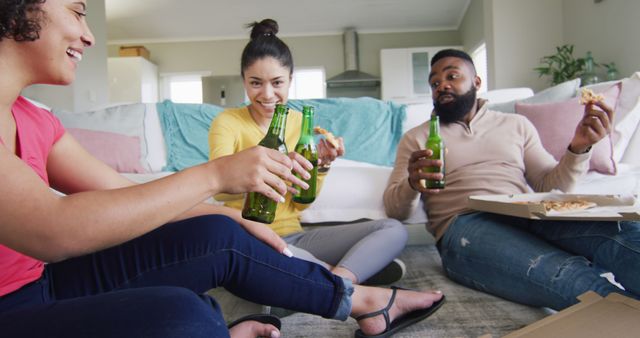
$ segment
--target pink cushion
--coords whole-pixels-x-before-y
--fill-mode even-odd
[[[577,125],[584,115],[584,105],[579,104],[579,96],[562,102],[535,104],[516,103],[516,112],[527,117],[531,121],[538,131],[543,147],[558,160],[564,155],[570,142],[574,136]],[[596,171],[605,174],[616,175],[616,164],[613,155],[613,149],[611,135],[608,135],[593,146],[592,151],[589,170]],[[615,110],[616,105],[620,90],[619,85],[613,85],[601,93],[605,98],[604,102]]]
[[[75,128],[68,128],[67,131],[91,154],[119,172],[126,173],[144,173],[145,171],[141,164],[140,141],[138,137],[131,136],[115,133]]]

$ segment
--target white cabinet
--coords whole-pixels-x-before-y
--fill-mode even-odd
[[[430,63],[431,57],[441,49],[452,48],[461,49],[461,46],[440,46],[438,47],[422,47],[414,48],[382,49],[380,58],[381,66],[381,92],[382,100],[391,100],[400,103],[408,104],[429,101],[431,100],[431,92],[428,82],[428,77],[430,70]]]
[[[143,57],[109,57],[108,62],[109,98],[111,103],[134,102],[152,103],[158,101],[158,69],[156,65]]]

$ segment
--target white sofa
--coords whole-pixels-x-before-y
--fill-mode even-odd
[[[386,217],[382,200],[382,195],[392,168],[358,161],[338,159],[334,164],[325,182],[321,193],[312,206],[303,212],[301,220],[305,223],[343,222],[366,218],[372,219]],[[141,126],[137,128],[127,128],[117,124],[130,118],[122,119],[122,110],[115,121],[108,121],[113,108],[79,114],[54,111],[66,126],[96,130],[119,131],[133,135],[144,140],[140,161],[148,173],[124,173],[128,177],[140,183],[170,174],[161,170],[167,165],[167,153],[161,125],[155,104],[123,106],[140,110],[138,119],[130,119]],[[640,72],[624,80],[639,88],[635,91],[627,89],[626,94],[636,95],[626,102],[637,102],[623,121],[616,121],[616,130],[626,128],[626,146],[614,149],[625,153],[617,155],[617,175],[606,175],[595,172],[589,172],[575,189],[575,193],[594,193],[605,194],[640,193],[640,132],[638,126],[640,119],[640,103],[637,98],[640,91]],[[545,103],[565,100],[577,94],[579,81],[570,81],[535,94],[530,89],[522,88],[492,91],[481,95],[490,98],[493,108],[512,112],[515,99],[531,103]],[[425,122],[432,107],[429,102],[408,106],[402,128],[405,131]],[[426,215],[416,199],[413,215],[403,222],[409,224],[425,224]],[[598,90],[612,84],[598,84],[593,88]],[[120,153],[123,149],[111,149]]]
[[[446,337],[488,333],[495,336],[501,336],[548,315],[544,310],[523,306],[457,285],[444,276],[432,236],[427,233],[424,225],[427,219],[420,202],[416,199],[411,217],[403,222],[408,226],[410,236],[409,245],[401,255],[410,272],[400,285],[414,288],[443,290],[449,301],[432,319],[416,325],[416,336]],[[122,174],[136,181],[143,183],[172,173],[161,170],[168,164],[167,148],[156,104],[117,105],[116,107],[84,113],[72,113],[56,112],[67,128],[82,128],[125,134],[137,142],[134,149],[125,149],[107,141],[99,150],[108,150],[107,155],[116,155],[134,150],[138,166],[149,172]],[[302,221],[306,223],[345,222],[365,218],[386,218],[382,197],[392,167],[339,158],[332,166],[321,193],[312,206],[303,212]],[[627,85],[620,95],[626,97],[620,107],[629,111],[616,122],[616,133],[622,134],[612,147],[616,153],[617,175],[612,175],[590,172],[582,178],[575,191],[579,193],[610,194],[640,194],[640,101],[640,73],[622,81]],[[578,93],[578,82],[571,81],[534,94],[526,89],[493,91],[485,94],[495,109],[511,112],[515,109],[514,99],[535,103],[566,101]],[[327,322],[310,315],[297,314],[283,319],[287,335],[305,335],[305,327],[314,326],[322,327],[333,336],[351,336],[354,323]],[[231,320],[246,314],[263,311],[260,306],[241,301],[220,289],[211,292],[221,304],[227,319]],[[425,122],[433,106],[428,102],[408,106],[401,130],[405,131]],[[461,329],[457,321],[460,316],[466,318],[472,328],[468,332]],[[593,89],[602,89],[612,84],[600,84]],[[632,90],[637,83],[637,91]]]

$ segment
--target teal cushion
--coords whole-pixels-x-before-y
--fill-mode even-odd
[[[179,171],[186,168],[206,162],[209,155],[208,134],[212,119],[225,109],[224,108],[209,104],[187,104],[175,103],[169,100],[156,104],[156,105],[165,140],[167,155],[167,164],[163,171]]]
[[[288,104],[291,108],[301,111],[303,105],[312,105],[315,109],[315,125],[320,126],[331,132],[337,137],[343,137],[346,151],[343,158],[351,160],[370,163],[385,166],[393,166],[396,156],[396,148],[403,134],[402,126],[406,116],[406,106],[367,97],[359,98],[337,98],[298,100],[289,100]]]

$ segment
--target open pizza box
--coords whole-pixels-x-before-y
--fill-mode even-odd
[[[505,338],[525,337],[530,338],[545,337],[581,338],[622,337],[638,337],[640,333],[640,301],[613,292],[604,298],[592,291],[590,291],[578,297],[579,303],[520,329],[509,334]]]
[[[552,193],[530,193],[528,194],[496,195],[479,195],[469,197],[468,207],[472,209],[507,215],[532,219],[557,220],[596,220],[607,221],[630,220],[640,220],[640,203],[636,195],[595,195]],[[560,205],[568,205],[572,202],[590,206],[586,209],[574,210],[560,210],[548,209],[544,206],[549,206],[549,201],[565,203],[556,203]]]

